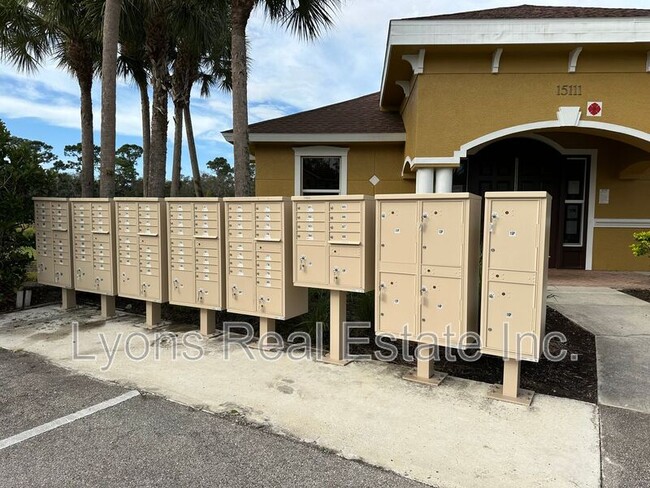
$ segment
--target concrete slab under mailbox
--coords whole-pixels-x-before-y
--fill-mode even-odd
[[[83,310],[72,313],[45,307],[0,316],[0,347],[37,353],[57,364],[89,375],[157,393],[175,401],[215,412],[238,410],[249,420],[270,426],[275,431],[331,449],[348,458],[360,459],[434,486],[467,488],[491,486],[508,487],[598,487],[600,483],[600,463],[597,407],[591,404],[537,394],[530,409],[486,399],[488,384],[451,378],[442,387],[434,389],[401,381],[404,368],[379,362],[355,363],[344,369],[307,360],[292,360],[282,352],[273,364],[261,359],[261,351],[252,351],[253,360],[239,347],[232,348],[230,360],[223,359],[224,343],[222,338],[212,338],[200,343],[205,353],[199,361],[171,360],[169,350],[163,350],[159,359],[150,354],[140,361],[129,360],[122,345],[129,333],[140,332],[153,341],[155,331],[144,330],[142,318],[131,316],[112,320],[107,327],[85,327],[90,315]],[[81,325],[77,342],[80,354],[97,354],[96,360],[71,360],[71,322],[78,319]],[[108,345],[119,344],[112,366],[104,372],[100,332]],[[145,341],[133,341],[133,353],[137,354]]]

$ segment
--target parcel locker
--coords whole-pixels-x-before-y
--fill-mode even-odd
[[[477,342],[469,333],[478,333],[480,197],[466,193],[446,194],[397,194],[376,196],[376,252],[377,286],[375,310],[375,327],[378,334],[402,335],[405,329],[412,341],[461,348]]]
[[[73,289],[74,281],[72,268],[73,264],[73,248],[71,227],[72,223],[69,200],[65,198],[58,198],[34,197],[36,230],[36,255],[37,277],[39,283],[69,289]]]
[[[74,258],[73,267],[76,290],[112,296],[117,295],[117,272],[115,222],[112,199],[106,198],[70,198],[73,221],[73,254]]]
[[[287,319],[305,313],[307,309],[307,290],[294,286],[292,278],[293,252],[291,240],[293,230],[290,198],[284,197],[239,197],[224,199],[225,212],[226,248],[228,255],[226,259],[226,307],[228,311],[272,319]]]
[[[300,196],[292,197],[293,207],[293,219],[296,223],[293,234],[294,261],[293,266],[293,281],[296,286],[355,292],[364,292],[374,289],[374,201],[371,197],[363,195],[346,195],[344,196]]]
[[[118,295],[154,303],[164,303],[168,301],[168,266],[166,209],[163,198],[142,198],[120,197],[114,199],[114,211],[116,215],[117,237],[117,283]]]
[[[222,198],[171,197],[165,199],[168,223],[168,252],[170,257],[169,272],[169,302],[173,304],[212,310],[221,310],[225,308],[225,269],[224,214]]]
[[[511,359],[538,361],[545,332],[547,271],[548,267],[551,197],[545,192],[486,192],[485,197],[483,264],[481,314],[481,334],[482,352]]]

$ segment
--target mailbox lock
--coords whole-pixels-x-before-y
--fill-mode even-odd
[[[101,280],[99,277],[96,277],[95,282],[96,287],[99,289]]]
[[[300,258],[300,269],[304,270],[306,265],[306,256],[302,255]]]
[[[204,298],[204,289],[200,288],[202,289],[199,289],[197,295],[198,301],[200,301],[202,302]]]
[[[238,289],[236,285],[235,285],[233,286],[232,287],[232,292],[233,296],[237,296]]]
[[[422,295],[427,293],[428,290],[427,290],[426,286],[422,286],[420,290],[420,294]]]
[[[174,279],[173,281],[173,285],[175,289],[178,289],[180,284],[178,279]]]
[[[142,290],[142,294],[145,295],[146,295],[146,291],[147,285],[145,284],[143,284],[141,288]]]

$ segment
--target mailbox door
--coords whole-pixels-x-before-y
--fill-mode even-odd
[[[505,201],[501,200],[488,200],[490,204],[490,210],[487,215],[491,220],[484,225],[490,226],[491,232],[485,233],[489,238],[489,263],[490,269],[516,270],[523,271],[536,271],[538,263],[537,261],[539,252],[538,248],[540,239],[539,233],[544,224],[539,222],[541,201],[536,200]]]
[[[330,259],[330,281],[333,286],[348,289],[363,289],[361,281],[361,257],[353,257],[331,256]]]
[[[255,312],[257,308],[255,301],[256,297],[255,282],[253,276],[237,276],[231,274],[229,278],[229,285],[230,289],[226,292],[228,297],[227,304],[227,308],[231,308],[237,310]]]
[[[257,311],[263,314],[266,314],[279,316],[283,315],[283,302],[282,298],[283,290],[280,288],[274,288],[259,286],[257,289],[258,305]]]
[[[144,299],[150,301],[158,301],[161,297],[160,278],[158,274],[154,275],[152,271],[151,275],[146,272],[140,274],[140,296]]]
[[[417,289],[417,281],[415,275],[392,273],[380,273],[380,284],[376,294],[377,298],[379,315],[378,319],[379,331],[383,333],[391,333],[399,337],[403,335],[405,329],[413,338],[417,332],[416,323],[416,300],[420,298]]]
[[[93,272],[91,288],[92,289],[101,294],[107,294],[112,293],[112,280],[111,275],[112,271],[110,265],[100,264],[93,264]]]
[[[487,322],[481,325],[486,328],[485,339],[485,347],[491,350],[500,350],[512,354],[532,356],[536,350],[532,336],[535,332],[532,327],[535,322],[536,311],[533,305],[535,301],[535,286],[531,284],[496,282],[489,282],[488,288]]]
[[[324,285],[328,284],[328,248],[324,246],[316,246],[298,245],[296,248],[295,265],[295,273],[296,281],[300,283],[307,283],[317,285]]]
[[[463,258],[465,224],[464,213],[464,206],[462,201],[424,201],[422,205],[422,264],[437,266],[444,266],[461,267]]]
[[[118,294],[120,295],[136,297],[140,295],[139,288],[139,268],[135,265],[128,265],[120,264],[118,280]]]
[[[169,295],[170,301],[186,304],[194,305],[195,289],[195,274],[192,269],[186,270],[176,270],[177,264],[173,264],[170,270],[170,284]]]
[[[88,259],[84,261],[77,259],[75,262],[74,270],[75,280],[75,287],[79,289],[83,289],[88,290],[93,289],[93,268],[92,261]]]
[[[196,280],[196,305],[214,308],[222,308],[220,289],[220,283],[216,281]]]
[[[415,264],[417,259],[416,247],[417,243],[417,234],[419,225],[418,210],[418,203],[414,201],[388,201],[380,201],[379,208],[379,223],[380,227],[379,260],[385,263],[396,263]]]
[[[431,342],[442,345],[459,343],[461,334],[463,333],[461,325],[462,318],[461,305],[461,279],[457,278],[423,276],[421,290],[421,333],[430,335],[423,336],[423,342]]]

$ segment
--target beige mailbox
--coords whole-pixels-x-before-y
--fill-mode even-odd
[[[34,197],[35,213],[36,247],[37,275],[38,282],[44,284],[62,288],[63,309],[75,307],[74,283],[73,271],[70,204],[67,198],[56,198]]]
[[[166,225],[164,198],[126,198],[114,198],[117,217],[118,295],[147,301],[147,325],[152,326],[160,321],[160,304],[168,301],[168,271]]]
[[[481,306],[481,352],[504,358],[503,385],[492,385],[488,397],[529,406],[535,392],[519,389],[520,371],[520,360],[539,361],[545,331],[546,293],[551,217],[551,197],[545,192],[487,192],[485,197],[483,265]]]
[[[545,298],[548,263],[551,197],[545,192],[487,192],[485,196],[485,219],[483,262],[481,328],[482,352],[507,358],[538,361],[545,330]]]
[[[293,281],[296,286],[355,292],[365,292],[374,289],[374,198],[362,195],[349,195],[345,196],[308,196],[292,197],[294,226],[293,239]]]
[[[73,247],[74,255],[73,268],[76,290],[94,293],[102,295],[102,316],[114,316],[114,297],[117,293],[117,267],[115,243],[115,224],[113,204],[110,198],[75,198],[70,200],[72,208],[73,230]]]
[[[201,308],[201,333],[209,334],[215,331],[215,311],[225,309],[225,277],[224,254],[224,214],[222,198],[166,198],[168,225],[169,281],[169,302],[173,304]]]
[[[227,269],[227,286],[226,295],[227,309],[232,312],[257,316],[265,319],[260,321],[262,334],[273,329],[275,319],[285,320],[307,312],[307,289],[293,286],[292,275],[292,251],[291,238],[292,234],[291,203],[289,197],[241,197],[239,198],[225,198],[227,230],[226,235]]]
[[[478,282],[481,197],[466,193],[445,194],[400,194],[376,196],[376,280],[375,325],[377,333],[401,336],[406,332],[410,340],[422,343],[462,348],[473,342],[467,332],[478,332]]]

